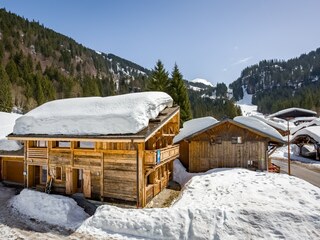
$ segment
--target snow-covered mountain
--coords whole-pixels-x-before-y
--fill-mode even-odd
[[[214,87],[214,85],[209,81],[205,79],[197,78],[194,79],[189,82],[196,83],[201,83],[208,86]]]

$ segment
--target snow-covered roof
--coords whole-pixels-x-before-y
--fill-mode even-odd
[[[317,114],[317,112],[311,110],[300,108],[289,108],[277,112],[273,114],[269,115],[269,118],[275,117],[284,118],[289,117],[287,118],[294,117],[307,117],[316,116]]]
[[[16,151],[21,149],[22,147],[22,145],[20,143],[13,140],[7,140],[6,136],[12,132],[13,130],[14,125],[17,118],[21,117],[21,115],[19,114],[12,113],[0,112],[0,151]]]
[[[217,123],[218,122],[215,118],[208,116],[209,117],[205,117],[193,119],[188,121],[183,124],[183,128],[181,129],[180,130],[179,134],[175,136],[175,137],[173,140],[174,143],[177,143],[186,138],[192,135]]]
[[[272,119],[266,118],[262,115],[253,115],[252,117],[256,118],[261,121],[277,129],[279,129],[283,131],[287,131],[287,125],[285,120],[285,122],[283,121],[277,122],[279,121],[275,121]]]
[[[310,126],[312,127],[307,127],[300,130],[295,133],[292,137],[293,140],[302,136],[308,136],[315,140],[318,143],[320,143],[320,126]]]
[[[285,141],[284,140],[282,136],[276,129],[265,123],[256,118],[252,117],[239,116],[234,118],[234,121],[246,126],[268,136],[269,136],[281,142]]]
[[[291,134],[295,134],[295,133],[304,128],[312,126],[320,126],[320,118],[317,118],[315,119],[310,122],[308,122],[302,123],[297,126],[296,127],[291,129]]]
[[[143,92],[141,93],[134,93],[108,97],[98,97],[76,98],[57,100],[46,103],[34,109],[18,119],[14,127],[13,134],[16,135],[40,134],[51,135],[98,135],[121,134],[134,134],[147,127],[150,119],[156,118],[162,110],[167,107],[171,107],[173,102],[172,98],[167,94],[163,92]]]

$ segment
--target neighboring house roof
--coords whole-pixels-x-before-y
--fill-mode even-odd
[[[310,126],[312,127],[307,127],[300,130],[295,133],[292,137],[292,138],[291,142],[296,143],[310,140],[312,143],[316,143],[320,144],[320,126]]]
[[[255,118],[256,118],[261,121],[273,127],[274,128],[278,129],[282,131],[286,131],[288,130],[287,125],[287,124],[283,122],[285,120],[280,119],[278,119],[282,121],[278,121],[271,119],[263,117],[265,116],[255,115],[251,116]]]
[[[320,126],[320,118],[317,118],[311,121],[312,122],[307,122],[299,124],[299,125],[294,128],[291,129],[291,133],[292,135],[296,133],[300,130],[307,127],[314,126]]]
[[[17,141],[7,140],[6,136],[13,131],[13,129],[16,119],[22,116],[23,115],[13,113],[1,112],[0,113],[0,151],[16,151],[20,150],[23,146],[18,142]]]
[[[171,119],[177,114],[179,113],[179,109],[178,105],[173,107],[168,107],[161,111],[157,117],[153,119],[150,119],[148,124],[145,128],[138,132],[134,134],[117,134],[85,135],[60,134],[15,134],[13,133],[7,136],[10,139],[27,140],[35,140],[39,139],[46,140],[51,140],[53,139],[59,141],[72,141],[76,140],[87,141],[122,140],[134,140],[144,142],[148,140],[151,137]]]
[[[19,157],[23,158],[24,156],[24,148],[19,149],[21,150],[13,151],[0,151],[0,157]]]
[[[175,136],[175,137],[173,140],[174,143],[180,142],[180,141],[189,136],[206,128],[215,124],[218,122],[215,118],[209,116],[207,117],[197,118],[187,121],[183,124],[183,128],[181,128],[179,134]]]
[[[256,119],[248,117],[237,117],[233,120],[229,119],[222,121],[214,123],[196,132],[195,132],[188,134],[183,138],[179,139],[179,142],[183,140],[188,140],[192,138],[197,135],[207,131],[208,130],[219,126],[227,122],[246,129],[259,135],[270,139],[270,142],[273,142],[278,144],[282,144],[285,142],[282,136],[275,129],[268,125]],[[175,142],[178,143],[178,141]]]
[[[305,117],[313,117],[317,116],[317,112],[311,110],[299,108],[289,108],[277,112],[270,115],[267,117],[271,118],[275,117],[284,119],[288,118]]]

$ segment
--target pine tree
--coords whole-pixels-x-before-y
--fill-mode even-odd
[[[11,112],[12,106],[11,86],[11,82],[10,84],[9,78],[6,72],[2,66],[0,66],[0,111]]]
[[[173,99],[175,103],[179,105],[180,107],[180,114],[181,124],[186,121],[191,119],[192,118],[191,111],[191,107],[189,99],[188,92],[183,80],[183,77],[178,68],[177,64],[175,64],[173,70],[171,74],[172,79],[169,82],[169,93]]]
[[[168,92],[169,86],[169,81],[168,72],[165,70],[163,65],[161,61],[159,60],[158,60],[155,67],[150,76],[147,88],[148,90],[157,91],[161,91]]]

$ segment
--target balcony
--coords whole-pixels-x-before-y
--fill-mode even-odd
[[[28,148],[27,151],[27,158],[31,158],[46,159],[48,158],[48,152],[47,148]]]
[[[167,161],[170,160],[172,160],[179,157],[179,145],[175,145],[155,150],[146,150],[145,153],[144,164],[149,166],[153,166]]]

